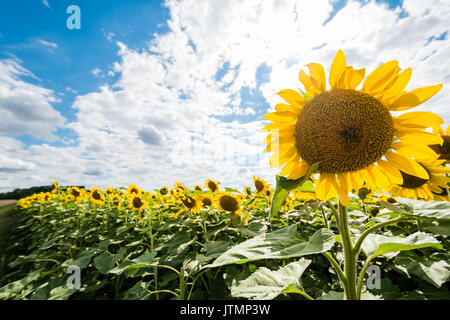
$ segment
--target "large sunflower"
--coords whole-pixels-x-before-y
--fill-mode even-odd
[[[288,88],[277,93],[288,104],[282,103],[275,105],[276,112],[266,114],[263,118],[273,121],[262,129],[271,132],[266,138],[266,152],[275,151],[270,160],[271,167],[284,166],[280,174],[287,175],[288,179],[297,179],[305,175],[313,164],[320,163],[319,168],[320,175],[316,182],[316,196],[323,201],[337,196],[343,205],[348,205],[348,191],[358,190],[364,182],[370,187],[378,187],[385,189],[391,184],[401,184],[403,180],[400,170],[408,174],[424,179],[430,179],[427,171],[414,158],[418,157],[433,160],[438,156],[427,146],[433,144],[442,144],[443,139],[436,135],[423,131],[423,129],[440,125],[444,121],[432,112],[410,112],[395,116],[390,112],[408,110],[426,101],[442,88],[442,84],[416,89],[408,92],[404,91],[411,75],[410,67],[401,73],[397,61],[390,61],[375,69],[364,81],[361,89],[356,89],[364,79],[366,69],[354,70],[352,66],[347,66],[344,54],[340,49],[337,53],[331,66],[329,79],[330,89],[326,89],[325,69],[319,63],[311,63],[307,65],[310,75],[301,70],[298,78],[306,90],[300,93]]]
[[[423,161],[419,160],[419,164],[424,167],[429,174],[429,179],[424,179],[413,176],[400,171],[403,177],[403,184],[392,185],[387,191],[395,196],[410,198],[427,201],[434,200],[449,201],[448,188],[447,182],[450,182],[450,178],[445,175],[450,172],[450,168],[441,166],[446,160]]]

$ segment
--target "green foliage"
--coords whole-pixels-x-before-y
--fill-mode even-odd
[[[148,207],[140,215],[125,206],[120,211],[113,207],[97,206],[86,201],[61,203],[56,201],[37,203],[14,212],[14,224],[10,225],[0,256],[0,299],[161,299],[281,299],[285,300],[324,299],[344,299],[344,293],[338,274],[329,262],[330,256],[339,265],[343,264],[342,248],[333,201],[324,204],[314,200],[303,203],[288,211],[279,210],[282,206],[272,205],[279,213],[275,219],[268,219],[269,209],[262,197],[258,205],[244,209],[252,214],[248,224],[232,225],[229,213],[203,208],[200,213],[185,212],[176,218],[169,215],[173,210],[169,207]],[[350,202],[348,214],[349,228],[354,244],[368,230],[380,224],[384,225],[365,237],[357,258],[357,271],[361,268],[370,256],[369,263],[378,265],[382,271],[381,289],[368,289],[363,282],[361,298],[366,299],[448,299],[450,284],[448,202],[421,202],[399,199],[397,204]],[[80,267],[81,286],[79,290],[67,287],[69,265]],[[299,188],[299,182],[278,180],[284,191]],[[369,213],[377,210],[376,217]],[[302,187],[309,188],[307,181]]]

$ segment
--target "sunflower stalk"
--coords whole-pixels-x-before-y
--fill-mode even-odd
[[[358,300],[356,289],[356,255],[354,251],[351,238],[351,234],[349,228],[347,211],[347,207],[339,203],[339,212],[340,228],[341,240],[343,245],[344,251],[344,273],[347,281],[343,283],[345,292],[346,300]]]

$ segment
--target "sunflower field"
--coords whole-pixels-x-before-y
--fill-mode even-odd
[[[450,210],[449,193],[450,128],[442,129],[443,119],[435,113],[421,111],[404,112],[425,102],[441,89],[441,84],[408,91],[404,90],[411,77],[411,69],[401,71],[397,61],[386,62],[365,77],[365,70],[348,66],[343,51],[338,51],[330,67],[328,90],[324,67],[316,63],[307,64],[309,75],[302,69],[298,76],[305,90],[284,89],[277,94],[286,102],[275,105],[275,111],[263,117],[271,122],[262,129],[268,132],[265,152],[272,152],[270,167],[283,167],[273,187],[257,176],[243,189],[228,188],[211,179],[191,188],[180,183],[147,191],[134,184],[124,188],[85,188],[60,186],[54,180],[52,192],[39,193],[19,200],[14,215],[16,221],[0,257],[0,299],[92,299],[183,300],[253,299],[262,300],[352,300],[369,299],[450,300]]]

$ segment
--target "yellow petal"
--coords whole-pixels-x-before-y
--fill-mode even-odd
[[[321,174],[316,182],[316,188],[315,186],[316,191],[316,195],[318,199],[323,200],[325,200],[325,198],[328,193],[330,188],[330,184],[328,180],[325,177],[325,175]]]
[[[430,145],[437,144],[442,145],[443,141],[441,137],[428,132],[415,130],[411,130],[407,131],[400,131],[395,133],[395,136],[405,142],[412,144],[421,144]]]
[[[308,92],[312,86],[310,77],[305,73],[303,69],[299,71],[299,81],[303,84],[306,91]]]
[[[365,68],[357,70],[352,70],[347,83],[347,88],[350,89],[354,90],[360,84],[364,78],[365,74]]]
[[[342,50],[339,50],[336,55],[333,61],[330,69],[329,82],[331,88],[336,88],[338,81],[346,69],[346,59],[345,55]]]
[[[433,160],[438,158],[439,156],[438,154],[426,145],[416,144],[409,144],[403,141],[398,141],[392,144],[392,148],[396,150],[397,153],[401,154],[406,157],[410,158],[421,159],[428,159]]]
[[[395,81],[383,94],[381,98],[382,99],[390,99],[394,97],[399,95],[404,90],[408,83],[411,77],[412,73],[412,69],[408,68],[403,71],[403,72],[399,74]]]
[[[284,100],[288,103],[295,106],[300,107],[305,106],[303,105],[307,102],[306,101],[300,93],[294,90],[290,89],[286,89],[279,91],[277,94]]]
[[[289,174],[294,167],[297,166],[298,163],[300,159],[301,158],[297,155],[295,155],[294,157],[289,160],[283,168],[280,173],[281,176],[285,176]]]
[[[413,160],[407,158],[399,154],[394,153],[389,151],[385,155],[386,159],[393,165],[400,170],[408,174],[427,180],[430,178],[427,172],[420,164]]]
[[[298,115],[301,111],[301,110],[299,107],[287,104],[282,103],[278,103],[280,104],[275,105],[275,110],[279,112],[292,112]]]
[[[363,84],[362,91],[365,92],[370,93],[375,90],[382,85],[392,77],[393,73],[397,70],[398,66],[398,61],[394,60],[383,64],[374,70],[366,79]]]
[[[398,169],[394,166],[388,162],[383,160],[378,160],[378,164],[380,168],[386,175],[392,184],[399,184],[399,185],[403,183],[403,177]]]
[[[413,90],[402,95],[398,98],[389,106],[389,110],[394,111],[400,111],[407,110],[421,104],[426,101],[438,92],[442,88],[443,84],[437,84],[439,85],[430,86],[417,89]]]
[[[263,131],[270,131],[274,129],[277,129],[282,130],[280,129],[285,129],[288,127],[292,127],[296,128],[292,124],[284,122],[273,122],[265,126],[260,130]]]
[[[315,88],[320,92],[324,92],[326,89],[326,82],[325,71],[322,65],[318,63],[311,63],[307,65],[307,66],[310,72],[311,83],[314,88]]]
[[[444,123],[443,119],[438,115],[432,112],[417,111],[415,112],[408,112],[401,115],[395,118],[394,117],[394,121],[399,123],[399,125],[403,127],[420,128],[426,128],[439,126]]]
[[[373,174],[375,178],[377,186],[383,188],[381,189],[386,189],[390,184],[390,183],[386,175],[381,169],[380,167],[376,165],[373,165],[368,168]]]
[[[348,189],[347,178],[347,174],[343,173],[337,175],[338,182],[337,191],[340,203],[345,206],[348,206]]]
[[[286,111],[287,112],[274,112],[268,113],[263,116],[264,119],[273,121],[286,122],[292,122],[296,120],[298,118],[297,117],[294,113]]]
[[[299,178],[305,175],[308,171],[310,167],[304,160],[303,162],[301,162],[295,167],[292,170],[288,176],[288,179],[290,179],[294,180]]]

